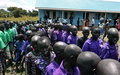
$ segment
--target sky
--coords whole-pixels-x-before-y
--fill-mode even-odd
[[[7,9],[8,7],[17,6],[15,7],[20,7],[27,10],[31,10],[35,9],[36,0],[0,0],[0,9]],[[104,1],[109,1],[116,2],[120,2],[120,0],[101,0]]]
[[[31,10],[35,9],[35,6],[36,0],[0,0],[0,9],[8,9],[6,8],[14,6],[19,7],[27,10]]]

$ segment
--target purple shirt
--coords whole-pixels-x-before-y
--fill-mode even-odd
[[[118,60],[118,44],[115,44],[114,48],[113,46],[112,48],[109,44],[109,42],[106,42],[102,47],[102,51],[101,56],[100,54],[101,59],[111,58],[112,59]]]
[[[63,30],[66,30],[66,27],[68,26],[64,25],[63,26]]]
[[[79,38],[76,34],[76,36],[75,38],[72,34],[68,36],[67,40],[67,44],[73,44],[77,45],[77,42]]]
[[[25,42],[22,47],[21,49],[23,53],[24,52],[25,52],[27,48],[28,44],[29,45],[31,44],[27,41],[25,41]]]
[[[71,32],[69,35],[67,32],[64,32],[62,35],[62,41],[66,43],[67,43],[67,39],[70,34],[71,36]]]
[[[80,71],[77,66],[76,68],[75,66],[74,70],[74,73],[73,74],[69,72],[68,73],[66,69],[65,71],[65,68],[63,66],[63,61],[62,61],[59,68],[55,70],[56,71],[52,74],[55,75],[80,75]]]
[[[82,48],[82,51],[90,51],[95,53],[100,56],[101,51],[101,47],[103,44],[103,42],[99,37],[97,41],[93,40],[92,40],[91,36],[88,40],[86,40]]]
[[[59,66],[56,61],[53,60],[52,63],[49,64],[46,68],[46,70],[45,75],[53,75],[53,73]]]
[[[63,34],[62,30],[61,32],[57,30],[55,33],[54,40],[58,41],[62,41],[62,32]]]

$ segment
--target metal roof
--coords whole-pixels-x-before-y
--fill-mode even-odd
[[[36,3],[35,8],[38,9],[54,10],[59,10],[74,11],[82,11],[97,12],[107,12],[111,13],[109,12],[114,13],[120,13],[120,2],[115,2],[100,0],[37,0]]]

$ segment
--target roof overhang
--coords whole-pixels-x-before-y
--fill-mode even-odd
[[[120,11],[111,11],[99,10],[94,10],[82,9],[76,9],[64,8],[56,8],[44,7],[35,7],[36,9],[47,10],[58,10],[71,11],[77,11],[90,12],[96,12],[109,13],[120,13]]]

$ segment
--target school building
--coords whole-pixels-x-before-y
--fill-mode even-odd
[[[93,16],[95,20],[95,25],[98,25],[100,18],[102,15],[105,19],[109,18],[107,19],[112,19],[111,25],[114,25],[115,21],[118,17],[120,14],[120,2],[114,2],[114,0],[113,1],[97,0],[37,0],[36,3],[35,8],[38,9],[39,13],[39,18],[40,20],[40,17],[43,22],[46,15],[48,18],[57,19],[55,18],[60,17],[60,20],[62,23],[63,19],[66,19],[67,22],[70,23],[70,19],[69,19],[72,15],[73,21],[73,25],[77,25],[77,20],[79,16],[80,21],[80,25],[82,25],[82,21],[80,20],[85,19],[87,19],[88,17],[89,21],[89,25],[91,25],[91,21]]]

